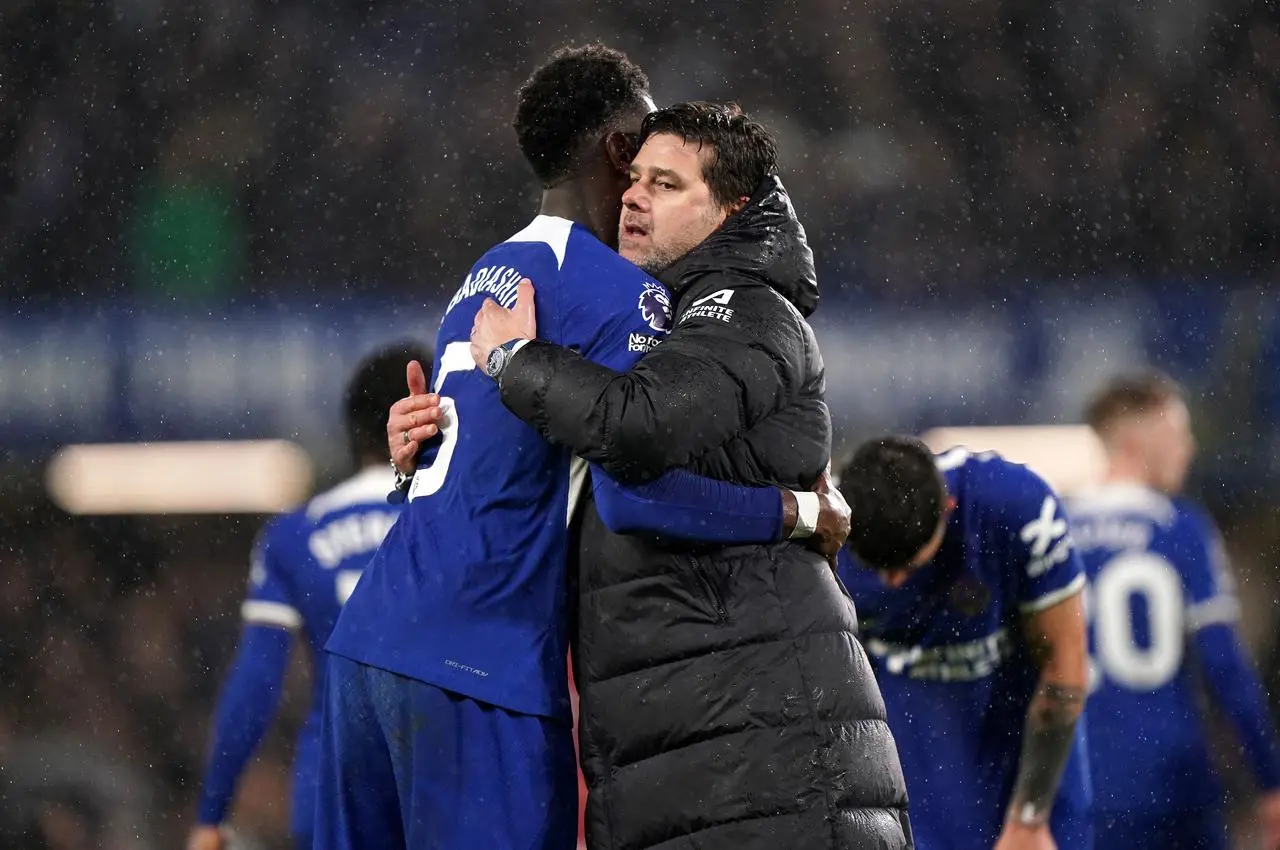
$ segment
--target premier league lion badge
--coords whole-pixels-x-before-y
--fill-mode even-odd
[[[638,306],[646,323],[655,331],[664,333],[669,331],[671,324],[671,308],[669,296],[665,289],[656,284],[646,282],[639,298]]]

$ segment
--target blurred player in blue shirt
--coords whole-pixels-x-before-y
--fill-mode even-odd
[[[1109,466],[1105,483],[1070,500],[1073,533],[1090,581],[1089,609],[1092,643],[1091,695],[1088,708],[1098,847],[1112,849],[1210,850],[1229,847],[1220,787],[1214,774],[1201,709],[1205,686],[1234,727],[1261,793],[1259,814],[1267,850],[1280,847],[1280,764],[1263,694],[1234,628],[1238,609],[1219,536],[1210,518],[1196,506],[1178,497],[1194,450],[1188,412],[1177,385],[1155,374],[1119,377],[1095,395],[1086,416],[1105,448]]]
[[[215,716],[211,746],[200,797],[197,828],[190,833],[189,850],[220,850],[226,843],[221,829],[243,770],[263,738],[275,714],[295,632],[302,631],[313,663],[313,702],[296,744],[292,816],[294,844],[300,850],[311,847],[323,682],[327,654],[322,650],[344,601],[350,595],[364,567],[400,513],[385,500],[393,477],[386,464],[383,420],[387,406],[401,395],[407,363],[430,356],[424,347],[400,343],[377,352],[359,365],[345,392],[344,409],[351,454],[362,471],[298,509],[273,520],[262,530],[254,549],[247,596],[241,607],[244,628],[236,660],[226,680]]]
[[[670,300],[664,287],[615,252],[621,198],[641,121],[653,108],[644,72],[616,51],[595,45],[558,51],[521,89],[514,124],[521,149],[544,187],[541,211],[524,229],[480,257],[448,306],[438,334],[432,385],[445,416],[438,438],[422,450],[403,518],[391,531],[342,614],[327,647],[332,655],[325,711],[317,833],[320,848],[573,848],[577,837],[577,786],[567,678],[566,524],[586,468],[504,409],[495,383],[472,362],[469,339],[475,315],[487,298],[510,308],[522,278],[538,280],[537,326],[543,335],[613,369],[626,370],[668,332]]]
[[[906,778],[918,850],[1017,850],[1090,847],[1089,778],[1080,718],[1088,673],[1082,596],[1085,580],[1054,491],[1035,474],[992,453],[973,454],[960,447],[936,457],[917,439],[888,436],[862,445],[840,472],[840,486],[852,513],[851,531],[839,570],[857,605],[861,634],[879,681]]]

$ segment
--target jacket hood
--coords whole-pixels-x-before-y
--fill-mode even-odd
[[[806,317],[814,311],[819,299],[815,267],[804,229],[798,219],[788,194],[778,176],[770,175],[763,180],[746,206],[728,219],[705,240],[658,276],[678,296],[705,274],[732,271],[760,279],[788,300]]]

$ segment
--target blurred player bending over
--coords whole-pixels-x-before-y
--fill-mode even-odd
[[[1086,581],[1053,490],[1035,474],[992,453],[973,454],[960,447],[936,457],[917,439],[887,436],[861,445],[841,472],[840,487],[852,511],[851,531],[839,570],[856,603],[864,643],[876,671],[907,782],[917,849],[926,850],[1044,850],[1086,850],[1091,846],[1087,757],[1079,720],[1085,697],[1087,661],[1082,592]]]
[[[1267,849],[1280,848],[1280,764],[1261,689],[1234,629],[1238,609],[1219,538],[1211,520],[1198,507],[1178,497],[1194,450],[1187,409],[1177,385],[1160,375],[1120,377],[1102,389],[1088,406],[1087,421],[1101,439],[1110,464],[1104,484],[1071,500],[1073,534],[1089,575],[1093,665],[1088,714],[1098,848],[1117,849],[1207,850],[1229,847],[1220,787],[1214,776],[1200,709],[1204,684],[1234,725],[1262,795],[1258,809]]]
[[[350,450],[361,471],[300,509],[272,520],[262,531],[254,550],[248,593],[241,610],[245,625],[237,657],[224,685],[215,717],[209,761],[204,776],[197,825],[189,837],[188,850],[220,850],[226,841],[221,829],[243,769],[263,738],[278,705],[294,632],[302,628],[313,663],[313,704],[297,740],[292,817],[294,845],[301,850],[312,846],[322,687],[326,657],[323,648],[341,607],[369,559],[400,512],[386,502],[391,476],[386,466],[383,422],[387,406],[400,396],[407,363],[431,356],[427,348],[403,343],[377,352],[359,366],[346,389],[344,407]]]

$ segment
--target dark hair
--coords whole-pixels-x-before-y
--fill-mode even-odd
[[[1088,425],[1100,436],[1112,427],[1118,419],[1131,415],[1151,412],[1182,396],[1181,387],[1166,375],[1155,371],[1117,376],[1108,381],[1090,400],[1086,407],[1085,418]]]
[[[578,47],[563,47],[555,51],[547,62],[537,69],[520,88],[513,124],[521,151],[544,187],[570,174],[581,148],[627,113],[647,109],[648,80],[643,71],[620,51],[596,43]]]
[[[886,436],[862,443],[841,470],[839,487],[851,510],[851,529],[847,543],[863,565],[873,569],[903,569],[935,534],[944,512],[946,497],[945,483],[930,449],[918,439],[904,436]]]
[[[357,366],[346,387],[343,404],[350,451],[357,463],[367,458],[387,455],[386,426],[389,409],[394,402],[408,395],[406,380],[406,365],[413,360],[419,360],[429,376],[434,358],[429,348],[412,341],[402,341],[387,346],[369,355]]]
[[[640,142],[656,134],[673,134],[688,143],[712,147],[712,158],[705,168],[704,177],[716,202],[725,207],[743,197],[752,197],[763,178],[777,172],[778,158],[776,144],[768,130],[761,124],[747,116],[736,103],[720,104],[699,101],[678,104],[651,112],[643,121]]]

